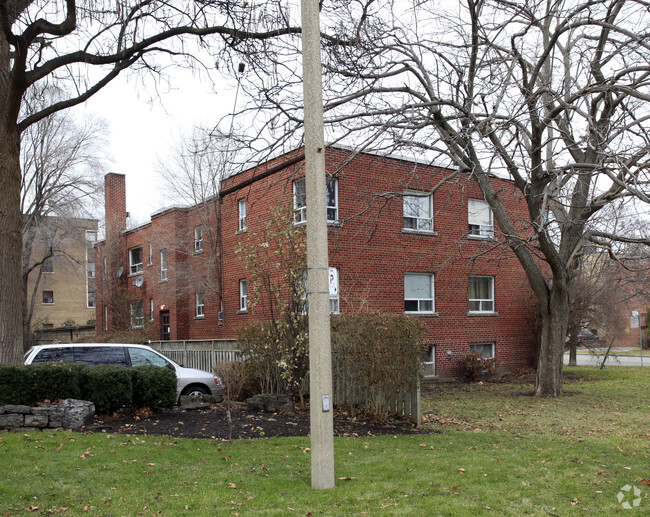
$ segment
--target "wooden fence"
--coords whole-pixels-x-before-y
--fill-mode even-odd
[[[390,414],[399,416],[419,425],[421,416],[420,384],[418,380],[414,381],[410,387],[404,393],[397,397],[389,398],[388,394],[382,391],[370,393],[356,386],[355,382],[346,375],[346,370],[334,361],[333,370],[333,392],[334,405],[345,406],[362,406],[371,407],[377,404],[384,404],[388,409]],[[185,340],[181,341],[162,341],[150,342],[149,345],[174,361],[186,367],[212,372],[217,364],[229,361],[239,361],[243,359],[241,352],[237,349],[237,340]]]

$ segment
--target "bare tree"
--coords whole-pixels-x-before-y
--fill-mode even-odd
[[[74,218],[83,216],[94,203],[100,190],[97,180],[101,177],[106,164],[100,159],[104,123],[92,119],[80,123],[59,113],[54,113],[30,126],[21,134],[21,150],[22,178],[21,201],[23,248],[22,266],[23,320],[24,343],[26,347],[30,333],[35,299],[39,288],[43,264],[60,257],[69,260],[78,260],[69,256],[65,249],[70,247],[71,240],[81,238],[84,244],[86,238],[75,229]],[[52,89],[47,89],[33,93],[24,105],[24,112],[34,112],[42,108],[44,103],[57,96]]]
[[[203,267],[191,268],[186,273],[196,277],[184,279],[189,292],[206,289],[216,294],[220,304],[222,295],[221,284],[222,253],[221,248],[221,204],[219,196],[219,188],[222,180],[232,172],[231,162],[238,145],[230,136],[200,127],[196,127],[189,136],[183,137],[165,160],[158,163],[156,168],[167,190],[168,198],[179,201],[193,210],[201,227],[204,252],[193,259],[204,261]],[[175,246],[181,245],[181,249],[173,250],[192,255],[194,250],[194,241],[182,243],[174,240]],[[152,235],[152,240],[158,240],[161,246],[169,246],[165,241],[166,235]],[[178,270],[177,274],[184,273]]]
[[[416,2],[389,0],[331,0],[323,5],[324,31],[339,38],[324,40],[326,111],[330,140],[377,150],[411,152],[423,159],[445,160],[478,182],[506,244],[519,260],[536,296],[540,324],[536,387],[537,396],[559,396],[562,391],[562,362],[575,272],[583,246],[590,245],[616,253],[616,242],[649,244],[648,234],[613,231],[599,222],[601,212],[613,203],[628,204],[647,215],[650,138],[647,127],[650,116],[650,4],[642,0],[551,1],[523,0],[464,0],[460,3]],[[293,141],[302,119],[296,72],[265,75],[273,67],[261,60],[252,66],[266,87],[260,94],[252,82],[246,88],[269,109],[267,118],[258,117],[267,127],[288,128],[280,145]],[[493,175],[510,178],[527,204],[528,218],[522,222],[507,211],[489,179]],[[293,55],[290,39],[276,54]],[[285,70],[288,66],[275,62],[276,70]]]
[[[258,6],[224,0],[202,0],[190,4],[171,1],[130,0],[79,2],[73,0],[1,0],[0,5],[0,192],[0,297],[2,308],[0,312],[0,362],[19,363],[22,355],[21,251],[22,247],[20,136],[27,128],[55,113],[85,102],[127,69],[149,73],[153,80],[161,79],[166,64],[187,63],[189,57],[199,55],[197,48],[209,50],[210,62],[228,68],[230,52],[235,51],[252,55],[264,50],[264,41],[285,34],[297,34],[301,29],[291,26],[280,1],[270,1]],[[67,95],[25,116],[21,116],[25,95],[38,84],[54,84]],[[169,59],[165,63],[157,62],[153,57],[163,54]],[[195,44],[187,43],[192,36]],[[194,60],[196,66],[206,66]]]

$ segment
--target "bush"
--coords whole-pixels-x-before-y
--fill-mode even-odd
[[[39,363],[25,366],[25,375],[28,385],[28,399],[31,403],[43,401],[47,400],[52,401],[60,399],[70,398],[79,399],[81,395],[82,376],[86,366],[77,363],[65,362],[58,362],[54,363]]]
[[[130,406],[132,401],[133,393],[131,374],[128,368],[123,366],[109,365],[100,365],[85,368],[83,378],[81,398],[92,401],[95,405],[96,412],[100,414],[113,412],[125,406]]]
[[[0,405],[11,404],[24,404],[28,402],[29,395],[28,390],[28,384],[25,375],[25,367],[12,365],[0,365]]]
[[[226,399],[233,401],[239,401],[255,394],[255,386],[254,376],[251,370],[250,365],[245,362],[232,361],[228,361],[215,365],[214,370],[215,374],[220,378],[225,388],[224,395]]]
[[[421,372],[421,359],[423,351],[420,341],[426,329],[421,321],[407,316],[381,313],[363,313],[332,318],[332,345],[335,362],[335,382],[343,383],[345,395],[343,400],[336,400],[337,405],[343,406],[352,411],[358,410],[358,406],[364,407],[366,412],[379,421],[384,421],[390,416],[391,410],[387,401],[409,393]]]
[[[157,366],[145,365],[136,367],[130,370],[132,383],[133,393],[132,405],[137,408],[143,408],[147,407],[154,412],[159,411],[164,408],[173,407],[176,401],[177,389],[177,380],[173,371],[167,368],[162,368]]]
[[[466,382],[475,382],[486,377],[494,372],[495,364],[495,360],[482,357],[481,352],[473,352],[471,353],[467,353],[464,358],[460,362],[461,373]]]
[[[238,336],[238,341],[241,353],[246,359],[247,377],[258,384],[262,393],[277,393],[288,394],[293,401],[302,398],[304,386],[309,372],[308,339],[306,328],[306,316],[295,314],[287,314],[285,319],[272,322],[257,322],[249,324],[241,330]]]

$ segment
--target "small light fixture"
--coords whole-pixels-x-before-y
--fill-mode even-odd
[[[450,351],[449,349],[447,352],[447,355],[451,357],[452,353],[451,349]]]

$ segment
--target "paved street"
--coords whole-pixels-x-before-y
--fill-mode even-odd
[[[650,366],[650,351],[646,350],[643,351],[643,359],[641,356],[641,351],[638,349],[636,355],[628,355],[630,349],[613,349],[606,361],[605,365],[618,366]],[[577,356],[578,365],[598,365],[602,364],[606,349],[594,349],[590,351],[580,350]],[[568,364],[569,356],[568,351],[564,356],[564,365]],[[616,353],[624,350],[626,351],[625,355]]]

